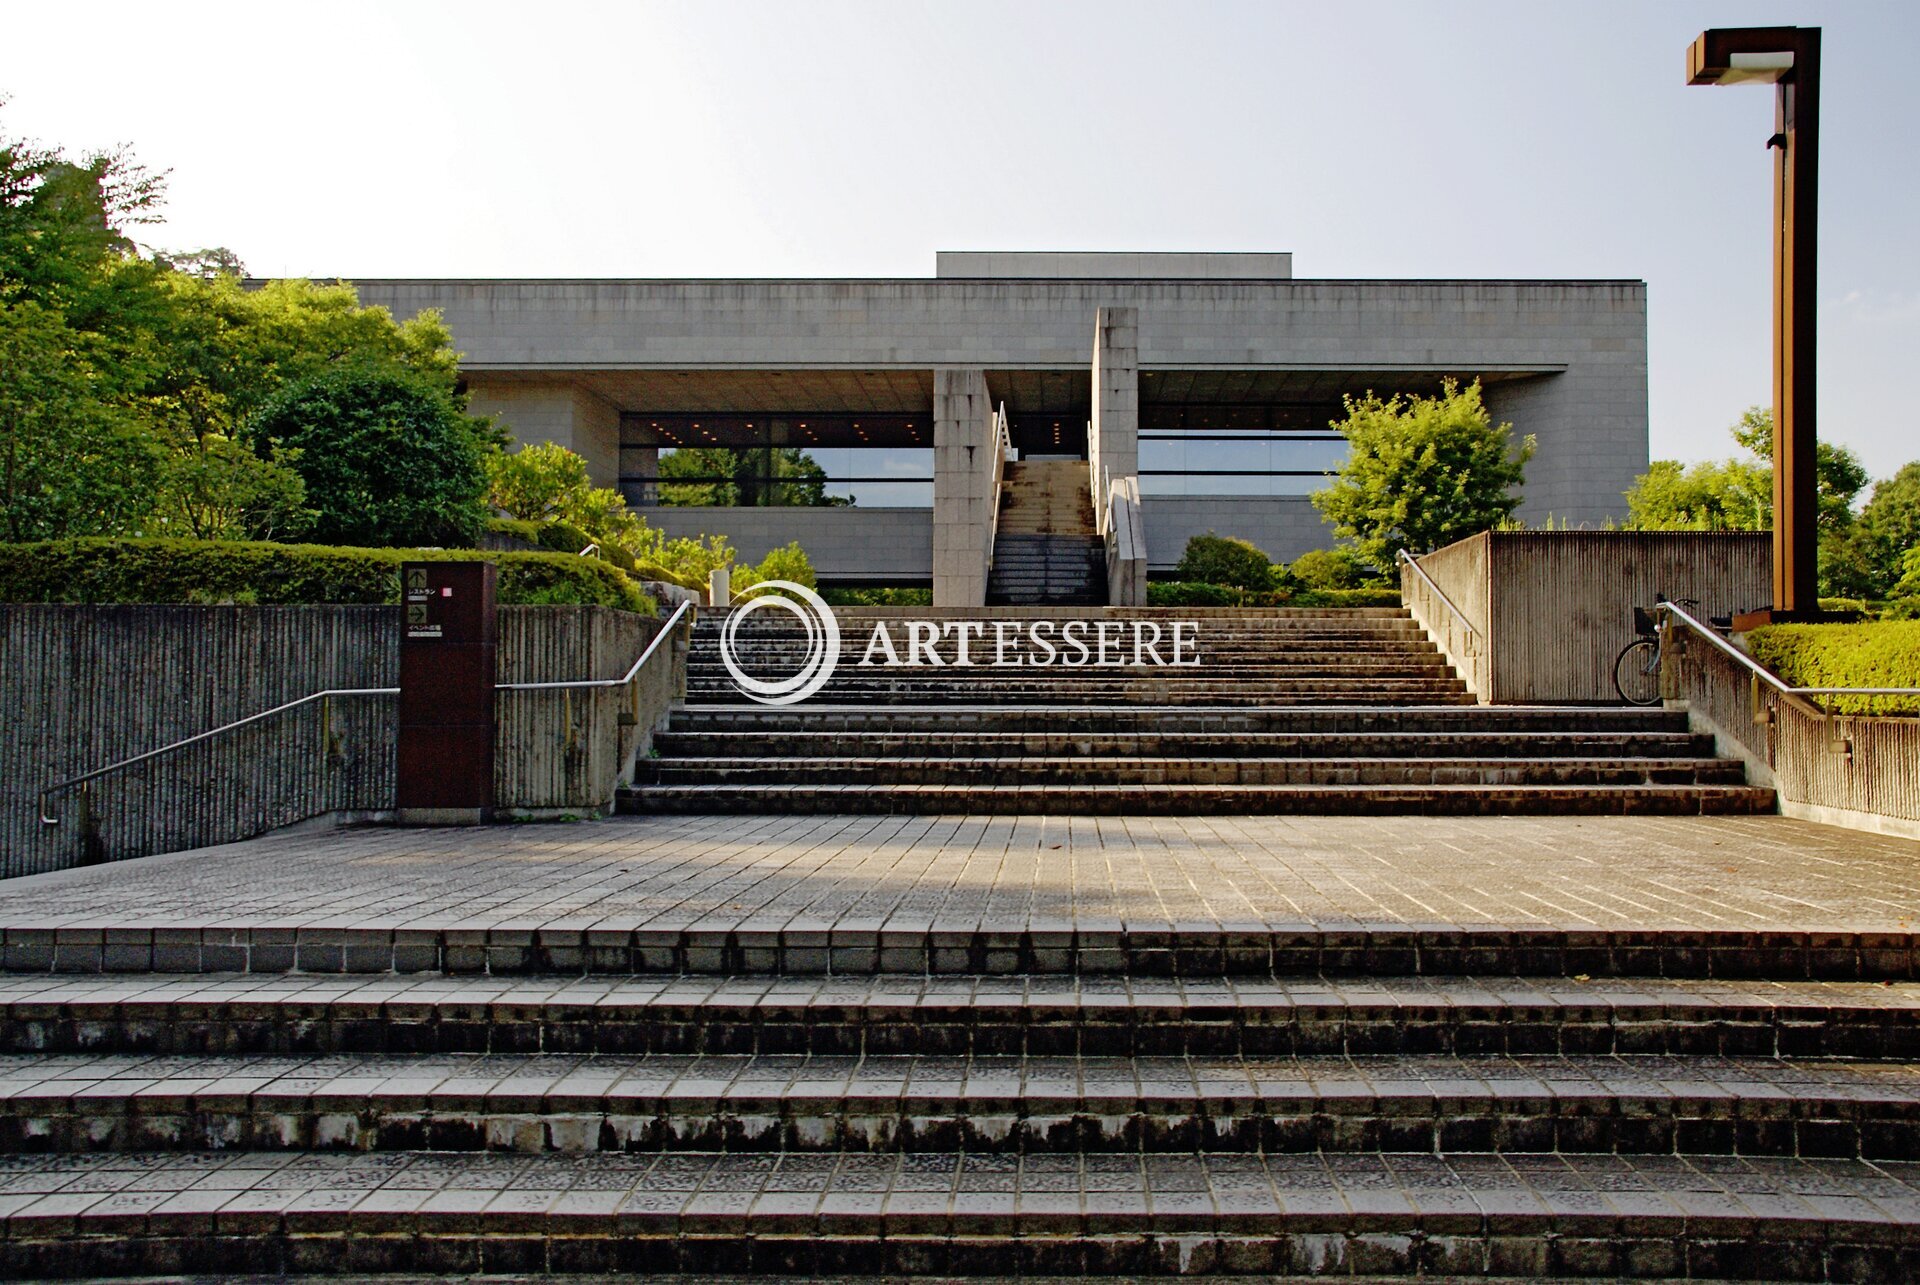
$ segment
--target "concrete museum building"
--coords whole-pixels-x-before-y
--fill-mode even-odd
[[[1044,601],[1141,601],[1146,573],[1172,568],[1193,533],[1246,537],[1279,561],[1333,541],[1308,498],[1345,451],[1331,428],[1345,394],[1436,391],[1444,378],[1480,379],[1492,414],[1538,440],[1520,514],[1593,525],[1624,514],[1623,492],[1648,463],[1645,283],[1620,280],[1296,280],[1289,254],[940,253],[932,279],[360,280],[360,298],[403,317],[438,308],[452,331],[474,412],[496,415],[520,442],[557,441],[584,456],[598,484],[619,486],[648,521],[674,535],[725,534],[748,560],[797,539],[825,584],[932,585],[937,606]]]

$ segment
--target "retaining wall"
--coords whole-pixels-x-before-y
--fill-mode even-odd
[[[1652,605],[1657,596],[1698,599],[1705,615],[1721,615],[1765,605],[1771,600],[1771,537],[1768,533],[1520,531],[1482,533],[1420,557],[1420,566],[1459,611],[1450,611],[1432,588],[1408,567],[1400,570],[1403,601],[1444,652],[1482,704],[1617,703],[1611,672],[1617,653],[1633,639],[1632,607]]]
[[[309,704],[56,796],[57,827],[41,824],[38,793],[46,786],[324,689],[389,687],[398,684],[399,608],[375,606],[238,607],[0,605],[0,877],[228,842],[323,814],[378,815],[393,808],[396,700],[370,696]],[[501,693],[496,752],[496,807],[509,812],[545,813],[602,809],[684,684],[684,646],[676,642],[631,691]],[[501,607],[499,682],[619,677],[660,627],[661,621],[602,607]]]

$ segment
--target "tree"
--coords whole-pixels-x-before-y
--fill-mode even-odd
[[[1494,425],[1485,407],[1477,381],[1463,389],[1449,379],[1438,396],[1346,397],[1346,418],[1332,425],[1349,442],[1349,454],[1332,485],[1313,494],[1312,501],[1361,559],[1377,567],[1390,567],[1398,548],[1425,551],[1493,527],[1510,518],[1520,501],[1512,491],[1524,482],[1524,467],[1536,448],[1531,435],[1515,446],[1509,424]]]
[[[1855,534],[1862,558],[1872,570],[1875,588],[1868,596],[1885,596],[1904,573],[1904,560],[1913,550],[1920,550],[1920,460],[1905,465],[1892,477],[1876,484],[1856,523]]]
[[[98,395],[103,376],[89,354],[94,344],[65,325],[58,314],[29,301],[0,306],[0,535],[12,542],[121,532],[147,512],[152,492],[151,475],[160,457],[159,449],[124,408]]]
[[[585,459],[557,443],[537,443],[512,452],[497,452],[488,457],[488,504],[513,518],[530,521],[563,522],[576,528],[603,545],[617,546],[635,555],[646,545],[643,522],[628,509],[624,497],[615,487],[593,487]]]
[[[160,470],[157,501],[149,533],[210,540],[283,540],[303,535],[317,515],[305,506],[305,484],[291,465],[298,453],[285,447],[277,459],[266,459],[225,435],[209,432],[184,450],[169,454]]]
[[[270,400],[248,426],[251,443],[264,457],[285,459],[300,476],[314,516],[313,537],[325,543],[379,546],[466,545],[476,539],[486,517],[486,452],[492,448],[489,423],[466,415],[451,394],[420,376],[403,370],[375,367],[332,370],[291,385]]]
[[[1771,530],[1773,525],[1773,421],[1770,409],[1752,405],[1729,430],[1736,443],[1757,458],[1699,462],[1688,467],[1671,460],[1654,461],[1626,494],[1629,530]],[[1816,466],[1819,591],[1823,596],[1874,597],[1884,592],[1884,582],[1890,579],[1891,564],[1859,540],[1853,503],[1870,476],[1852,449],[1823,441],[1816,444]]]

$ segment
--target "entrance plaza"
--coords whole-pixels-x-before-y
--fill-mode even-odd
[[[72,951],[65,968],[86,968],[89,942],[107,971],[245,968],[244,950],[298,953],[303,972],[393,968],[381,952],[435,943],[461,971],[478,971],[480,947],[498,971],[524,971],[523,951],[581,949],[635,934],[634,949],[688,952],[717,972],[726,949],[775,950],[792,971],[874,972],[928,970],[924,950],[961,949],[974,933],[1009,939],[1040,933],[1064,956],[1071,935],[1153,934],[1155,951],[1190,933],[1217,952],[1222,935],[1273,936],[1287,950],[1318,940],[1361,949],[1363,938],[1411,966],[1418,939],[1540,933],[1539,950],[1600,949],[1608,934],[1740,957],[1755,934],[1790,939],[1781,949],[1871,953],[1873,976],[1906,976],[1920,912],[1920,843],[1772,817],[933,816],[684,816],[445,830],[368,830],[276,835],[217,848],[10,881],[0,912],[10,968],[51,967],[43,951]],[[1821,974],[1845,977],[1849,966],[1836,956]]]

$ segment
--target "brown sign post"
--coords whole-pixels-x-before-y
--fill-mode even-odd
[[[399,823],[426,825],[477,824],[488,819],[492,806],[496,663],[495,567],[488,562],[406,562],[402,568],[402,622],[396,805]]]

